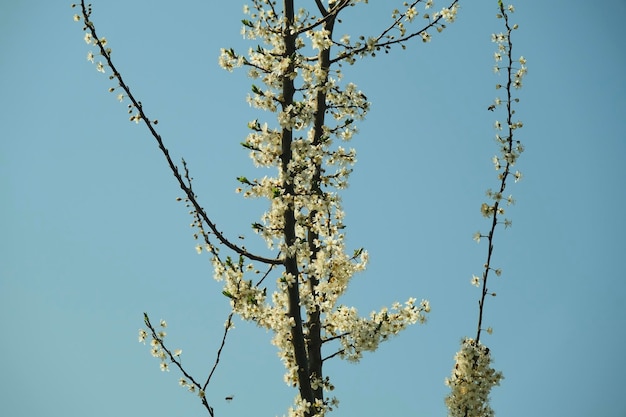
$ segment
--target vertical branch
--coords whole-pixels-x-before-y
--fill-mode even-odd
[[[319,146],[324,138],[324,127],[327,104],[326,99],[327,93],[324,87],[327,82],[330,68],[330,57],[331,47],[321,49],[318,57],[320,66],[325,74],[318,87],[316,98],[316,109],[314,119],[314,136],[312,146]],[[307,323],[309,341],[308,345],[310,373],[321,380],[323,376],[322,367],[322,354],[321,350],[322,346],[320,308],[310,312]],[[309,249],[311,253],[311,262],[316,261],[319,248],[316,242],[320,235],[309,226],[307,239]],[[321,162],[311,161],[316,165],[312,180],[311,191],[313,195],[322,195],[321,185]],[[328,38],[332,37],[336,15],[327,15],[323,28],[329,32]],[[317,296],[318,277],[313,275],[309,277],[310,290],[313,297]],[[323,399],[323,386],[319,383],[313,393],[316,399]],[[318,212],[314,210],[309,215],[310,224],[313,225]]]
[[[498,222],[496,212],[494,212],[491,227],[488,236],[488,247],[487,260],[484,266],[484,270],[482,276],[482,281],[481,296],[479,300],[479,311],[477,325],[477,332],[475,340],[476,340],[477,344],[480,340],[484,311],[484,307],[486,296],[490,293],[487,286],[492,256],[494,247],[493,244],[494,233]],[[494,206],[496,211],[498,208],[499,202],[496,202]]]
[[[506,138],[502,140],[503,144],[502,153],[505,161],[506,161],[503,172],[499,174],[500,182],[499,192],[495,193],[489,193],[495,201],[493,206],[487,208],[487,212],[492,215],[491,227],[487,236],[488,240],[488,248],[487,257],[482,276],[482,281],[481,296],[479,302],[479,311],[476,336],[475,340],[478,344],[481,335],[484,312],[484,306],[487,295],[493,294],[488,289],[487,285],[489,273],[492,269],[491,262],[494,246],[493,244],[495,231],[499,222],[499,218],[504,212],[501,199],[507,185],[507,179],[511,173],[511,169],[517,158],[516,151],[514,148],[514,132],[519,126],[512,119],[514,112],[512,105],[514,100],[512,90],[516,84],[513,81],[517,78],[513,73],[513,69],[514,61],[512,55],[512,46],[511,35],[513,28],[510,26],[507,13],[501,0],[499,0],[499,7],[501,15],[504,20],[507,31],[506,35],[507,77],[506,92],[507,96],[506,103],[507,124],[508,133]],[[499,276],[501,270],[497,269],[493,271]],[[495,126],[500,126],[498,121]]]
[[[291,171],[292,152],[291,148],[293,137],[292,127],[283,127],[281,141],[281,162],[283,197],[287,203],[284,209],[284,236],[286,251],[284,260],[285,272],[293,277],[292,283],[288,287],[288,297],[289,301],[288,312],[289,316],[293,321],[291,329],[291,335],[297,370],[299,388],[301,397],[309,403],[313,403],[307,354],[303,329],[303,325],[300,302],[299,284],[299,273],[295,248],[297,242],[296,231],[295,206],[294,198],[295,192]],[[285,48],[285,56],[290,60],[289,65],[282,75],[282,111],[290,114],[293,110],[293,104],[295,91],[294,82],[290,74],[294,71],[294,58],[296,50],[295,41],[297,36],[294,27],[294,7],[293,0],[284,0],[285,24],[283,30],[283,37]]]
[[[523,150],[520,142],[514,139],[515,130],[523,126],[521,122],[514,122],[512,119],[515,112],[511,104],[519,100],[512,95],[512,88],[521,88],[522,84],[521,80],[526,73],[525,58],[513,61],[511,34],[512,30],[517,29],[517,25],[510,26],[507,13],[515,11],[512,5],[504,7],[502,0],[498,0],[499,12],[496,16],[505,20],[506,33],[492,34],[492,41],[497,43],[498,48],[494,55],[496,61],[495,72],[499,73],[501,68],[500,63],[506,55],[507,82],[506,87],[506,112],[507,134],[504,138],[497,134],[496,138],[500,145],[500,154],[492,158],[500,182],[497,191],[488,190],[487,195],[494,204],[482,203],[481,212],[484,217],[492,219],[488,235],[482,235],[479,231],[473,236],[476,241],[485,236],[488,241],[487,257],[481,278],[473,276],[472,284],[482,286],[479,302],[478,322],[475,339],[465,338],[455,357],[455,363],[451,377],[446,378],[446,385],[450,386],[451,391],[445,400],[449,417],[471,417],[492,416],[494,412],[490,405],[489,395],[492,388],[500,383],[503,378],[502,373],[492,368],[490,349],[480,342],[487,295],[496,295],[488,290],[488,279],[492,270],[497,276],[501,275],[501,269],[492,268],[492,257],[494,250],[494,237],[496,228],[499,223],[504,223],[505,227],[511,224],[510,220],[499,221],[500,216],[504,215],[504,201],[508,206],[514,203],[512,196],[503,197],[509,175],[514,175],[516,183],[521,177],[519,170],[512,174],[511,169]],[[489,106],[487,110],[494,111],[503,101],[496,97],[495,103]],[[495,121],[495,128],[499,131],[503,129],[502,123]],[[514,62],[519,62],[521,67],[514,72]],[[486,332],[491,334],[491,328],[487,327]],[[503,88],[498,83],[496,89]]]

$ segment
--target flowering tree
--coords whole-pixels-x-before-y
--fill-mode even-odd
[[[343,80],[342,64],[360,64],[361,58],[373,57],[379,52],[405,46],[415,39],[429,43],[432,33],[441,31],[457,17],[457,0],[436,11],[432,0],[405,1],[400,8],[391,11],[391,18],[379,31],[369,35],[336,37],[335,31],[343,11],[367,0],[314,0],[311,10],[296,7],[293,1],[252,0],[250,6],[244,6],[243,35],[258,44],[244,55],[232,49],[222,49],[218,63],[228,71],[245,66],[254,83],[247,101],[254,107],[275,115],[266,122],[255,120],[248,122],[249,134],[242,143],[256,166],[273,169],[275,175],[252,179],[238,177],[244,197],[267,199],[269,208],[252,228],[268,245],[268,254],[251,253],[221,232],[197,199],[185,160],[180,168],[174,163],[157,129],[158,120],[150,119],[140,101],[133,94],[112,61],[106,38],[99,37],[91,20],[92,8],[82,1],[75,19],[84,21],[85,41],[98,49],[97,71],[109,72],[120,101],[127,101],[131,121],[144,123],[154,137],[181,189],[193,216],[199,252],[207,251],[211,256],[215,279],[223,284],[222,292],[231,307],[214,366],[204,381],[192,375],[180,362],[181,350],[172,351],[165,345],[165,320],[155,327],[147,314],[143,317],[147,328],[139,331],[140,342],[150,338],[152,355],[160,359],[161,369],[177,368],[182,374],[179,384],[198,394],[209,415],[216,415],[205,394],[218,362],[235,314],[269,330],[286,369],[285,381],[297,389],[294,405],[289,409],[289,416],[322,416],[336,406],[331,379],[324,372],[324,363],[336,357],[357,363],[363,354],[412,324],[425,322],[430,308],[428,301],[411,298],[363,317],[354,309],[338,302],[354,274],[366,268],[368,254],[362,247],[349,252],[344,245],[344,218],[339,191],[346,187],[355,159],[355,149],[345,147],[357,131],[356,122],[364,118],[370,106],[366,96],[353,84]],[[451,415],[489,415],[488,394],[491,387],[499,382],[501,374],[490,369],[489,350],[480,343],[483,306],[488,293],[487,282],[493,245],[493,234],[503,212],[503,195],[509,176],[521,177],[510,170],[522,150],[512,133],[522,124],[512,121],[513,88],[520,87],[525,65],[515,74],[507,12],[514,10],[499,3],[500,17],[505,18],[507,34],[494,35],[498,46],[497,67],[508,70],[507,99],[497,101],[488,109],[493,110],[502,104],[506,106],[508,133],[498,137],[502,154],[493,158],[500,181],[500,191],[488,193],[493,203],[483,203],[482,214],[493,220],[488,235],[477,233],[476,240],[485,237],[489,240],[489,252],[482,278],[475,277],[473,283],[482,287],[477,337],[464,341],[451,378],[447,380],[452,390],[447,402]],[[89,51],[88,59],[95,63],[97,55]]]

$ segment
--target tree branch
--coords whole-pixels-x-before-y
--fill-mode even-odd
[[[284,211],[284,242],[287,249],[284,261],[286,273],[292,275],[294,279],[293,283],[288,286],[288,316],[294,320],[291,330],[292,343],[297,370],[299,391],[302,398],[313,405],[314,400],[311,387],[310,375],[308,371],[308,360],[304,336],[300,302],[299,285],[300,275],[297,263],[296,255],[292,250],[297,240],[296,231],[295,209],[293,198],[295,194],[293,181],[290,181],[289,166],[292,159],[292,130],[288,128],[283,128],[281,142],[281,168],[284,174],[282,186],[283,198],[288,198],[287,206]],[[285,57],[292,57],[296,50],[295,43],[296,35],[290,31],[294,23],[294,0],[284,0],[284,13],[285,25],[283,39],[285,46]],[[283,112],[293,104],[295,88],[293,79],[288,76],[294,69],[294,64],[292,60],[282,77]]]
[[[217,353],[216,359],[212,368],[203,387],[203,391],[207,387],[217,367],[220,360],[221,353],[225,344],[228,332],[230,330],[232,322],[232,318],[235,312],[231,312],[228,317],[220,346]]]
[[[221,243],[238,254],[252,260],[275,265],[282,264],[282,260],[263,257],[250,253],[245,249],[236,245],[230,241],[218,230],[216,225],[211,221],[206,212],[200,205],[190,187],[184,181],[177,166],[173,161],[161,137],[157,132],[154,126],[157,122],[152,122],[146,115],[140,101],[136,99],[111,60],[110,52],[106,49],[97,35],[94,24],[89,18],[91,12],[85,4],[85,0],[81,0],[81,4],[82,12],[85,23],[85,28],[89,30],[94,40],[94,44],[98,46],[101,54],[114,74],[108,78],[118,80],[119,85],[124,91],[138,113],[138,117],[145,123],[157,143],[159,148],[165,157],[171,171],[189,201],[205,223],[207,224],[213,233]]]
[[[214,417],[213,407],[210,406],[206,398],[205,391],[208,381],[202,386],[189,374],[186,372],[181,363],[164,344],[163,339],[157,334],[156,330],[151,323],[148,315],[144,312],[144,322],[150,331],[153,339],[158,343],[160,347],[167,355],[169,359],[189,381],[193,382],[192,386],[198,389],[202,404],[208,411],[211,417]],[[212,374],[219,361],[219,356],[226,337],[225,333],[219,352],[218,350],[218,357],[211,373]],[[229,318],[232,316],[232,312]]]
[[[394,28],[395,28],[405,15],[406,14],[400,14],[390,26],[384,30],[375,38],[376,40],[375,44],[370,47],[366,44],[358,48],[347,48],[345,44],[335,43],[339,46],[346,47],[346,50],[329,61],[331,65],[344,59],[351,56],[360,54],[372,49],[377,50],[381,48],[387,48],[393,45],[405,42],[417,36],[431,28],[437,26],[443,17],[440,15],[434,20],[418,31],[413,32],[408,35],[403,36],[397,39],[391,39],[387,41],[380,42],[381,39]],[[451,7],[458,3],[458,0],[454,0],[449,7]],[[419,2],[419,0],[412,3],[415,4]]]

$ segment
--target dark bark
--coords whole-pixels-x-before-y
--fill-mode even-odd
[[[291,329],[291,335],[295,359],[297,367],[298,383],[301,397],[310,403],[314,402],[309,375],[307,354],[304,335],[299,292],[299,272],[295,253],[288,252],[285,257],[284,264],[286,273],[292,275],[296,281],[288,287],[289,311],[289,317],[295,321]],[[286,247],[291,248],[296,242],[296,231],[295,208],[293,200],[295,194],[294,185],[289,170],[289,164],[292,159],[291,147],[293,139],[293,133],[291,128],[282,128],[282,143],[281,166],[283,174],[282,188],[285,197],[291,200],[284,213],[284,236]],[[296,51],[295,43],[296,35],[292,31],[294,20],[294,9],[293,0],[284,0],[284,10],[286,21],[283,35],[285,46],[285,55],[292,58]],[[289,75],[293,70],[293,61],[282,78],[283,111],[293,104],[295,91],[294,82]]]

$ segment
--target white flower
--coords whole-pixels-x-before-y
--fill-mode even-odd
[[[501,168],[499,157],[497,155],[492,158],[492,161],[496,170],[500,170]]]
[[[418,14],[417,10],[413,7],[408,8],[405,15],[407,21],[412,22],[414,19]]]
[[[471,282],[473,286],[479,287],[480,285],[480,281],[481,281],[479,277],[473,274]]]
[[[484,203],[482,203],[481,208],[481,212],[484,217],[491,217],[495,211],[493,206],[489,206],[488,204]]]

